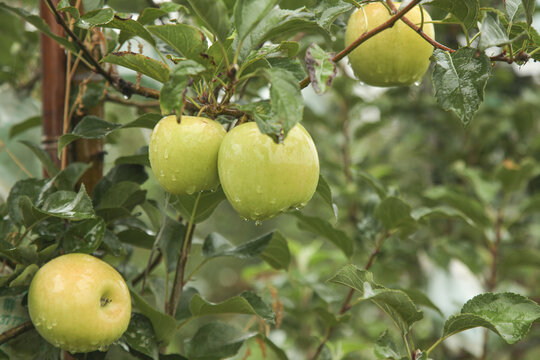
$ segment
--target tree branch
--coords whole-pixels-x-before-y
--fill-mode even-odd
[[[398,12],[385,22],[384,23],[369,31],[364,33],[352,43],[332,58],[332,62],[338,62],[351,52],[361,44],[374,36],[380,32],[391,27],[401,18],[422,0],[413,0],[404,8]],[[308,86],[311,78],[307,77],[299,83],[301,89],[302,89]]]
[[[375,246],[364,268],[365,270],[369,270],[373,264],[375,259],[380,252],[380,249],[383,243],[391,234],[390,232],[386,231],[380,235],[375,244]],[[321,353],[326,343],[329,339],[335,328],[336,327],[330,327],[327,331],[325,337],[322,341],[317,348],[315,353],[311,359],[312,360],[316,360]],[[340,309],[337,315],[342,315],[348,311],[351,307],[350,303],[351,303],[355,290],[351,288]]]
[[[23,323],[0,334],[0,345],[1,345],[16,337],[21,334],[30,330],[34,327],[31,321],[27,321]]]
[[[83,52],[85,56],[94,67],[92,70],[101,75],[115,88],[123,94],[129,97],[134,94],[138,94],[146,97],[158,99],[159,97],[159,91],[149,88],[137,86],[131,82],[127,81],[116,75],[113,75],[103,69],[97,60],[92,55],[88,49],[78,37],[73,32],[66,23],[52,2],[52,0],[45,0],[54,16],[57,22],[65,30],[68,35],[76,44],[79,49]]]

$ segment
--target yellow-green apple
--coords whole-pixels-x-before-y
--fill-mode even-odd
[[[31,282],[28,297],[28,305],[31,321],[40,335],[53,345],[73,353],[103,350],[119,338],[127,329],[131,315],[131,300],[129,290],[122,276],[111,266],[98,258],[85,254],[72,253],[58,257],[48,262],[38,270]]]
[[[162,118],[152,131],[149,146],[149,158],[153,172],[161,186],[171,194],[192,194],[199,191],[215,189],[219,184],[217,165],[218,150],[226,132],[221,124],[208,118],[187,116],[182,116],[179,124],[177,120],[175,115]]]
[[[410,85],[421,80],[428,68],[434,47],[400,19],[393,26],[375,35],[360,45],[348,55],[350,63],[358,78],[366,84],[383,87],[392,86],[401,86]],[[354,42],[360,35],[382,24],[391,17],[388,9],[380,2],[372,2],[357,10],[351,15],[346,29],[345,40],[347,46]],[[430,37],[434,38],[434,30],[430,15],[425,10],[416,6],[404,15],[415,24],[422,27],[423,31]],[[397,8],[399,3],[395,2]]]
[[[318,156],[314,143],[307,131],[299,124],[292,128],[282,143],[278,145],[268,136],[261,133],[255,122],[249,122],[236,127],[226,135],[220,147],[218,161],[218,168],[221,184],[228,200],[241,217],[258,221],[265,220],[291,208],[301,208],[311,199],[317,187],[319,175],[319,163]]]

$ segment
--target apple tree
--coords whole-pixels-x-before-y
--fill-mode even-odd
[[[402,2],[351,0],[39,0],[0,0],[0,86],[3,95],[0,99],[0,309],[0,359],[167,359],[171,360],[266,359],[538,359],[540,328],[533,326],[540,318],[540,227],[540,75],[536,61],[540,59],[539,23],[535,0],[407,0]]]

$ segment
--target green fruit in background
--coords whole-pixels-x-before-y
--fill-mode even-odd
[[[261,133],[255,122],[249,122],[236,127],[226,135],[219,150],[218,167],[221,184],[228,200],[236,211],[244,218],[259,221],[270,218],[284,211],[294,208],[301,208],[311,199],[317,187],[319,175],[319,164],[318,155],[314,144],[308,132],[299,124],[290,131],[282,144],[277,144],[268,136]]]
[[[348,55],[351,66],[360,80],[369,85],[385,87],[390,86],[401,86],[410,85],[421,80],[430,65],[430,58],[433,52],[433,46],[402,21],[398,20],[393,27],[384,30],[361,44]],[[365,32],[369,31],[387,21],[391,16],[387,8],[380,2],[370,3],[355,11],[351,16],[348,23],[345,36],[346,47],[348,46]],[[433,24],[425,22],[431,21],[431,17],[425,10],[421,10],[419,6],[415,6],[405,16],[415,24],[421,27],[423,13],[423,30],[429,37],[434,38],[434,31]],[[395,2],[396,7],[399,8],[399,3]]]
[[[131,316],[131,299],[129,290],[122,276],[111,266],[98,258],[85,254],[74,254],[62,255],[52,260],[39,269],[32,280],[28,295],[28,306],[31,320],[36,329],[42,337],[55,346],[73,353],[100,350],[104,350],[121,336],[127,329]]]
[[[153,172],[161,186],[170,193],[179,195],[186,194],[192,194],[199,191],[215,189],[219,184],[217,165],[218,150],[226,132],[221,124],[208,118],[187,116],[182,116],[180,124],[174,115],[163,118],[155,127],[150,138],[149,149],[149,157]]]

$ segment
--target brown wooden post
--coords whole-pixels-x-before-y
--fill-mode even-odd
[[[59,46],[56,42],[42,33],[40,36],[41,44],[41,63],[42,85],[42,106],[43,122],[42,145],[44,149],[48,152],[55,163],[60,167],[60,161],[57,155],[58,139],[62,134],[63,116],[66,76],[66,57],[64,49]],[[57,35],[63,36],[63,30],[57,22],[44,1],[40,1],[40,15],[50,27],[52,32]],[[56,4],[59,0],[52,1]],[[45,169],[43,173],[47,176]]]

